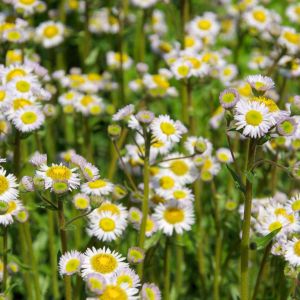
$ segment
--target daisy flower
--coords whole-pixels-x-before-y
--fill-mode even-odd
[[[42,165],[47,164],[47,154],[43,154],[38,152],[37,150],[32,156],[31,156],[29,161],[32,165],[37,167]]]
[[[203,16],[199,16],[193,19],[188,26],[189,32],[192,34],[200,37],[203,38],[211,36],[215,36],[219,33],[220,25],[218,21],[217,20],[217,15],[211,12],[206,12]]]
[[[61,276],[66,275],[72,275],[79,272],[81,267],[82,259],[82,255],[79,251],[73,250],[70,251],[65,253],[60,257],[59,264],[59,272]]]
[[[88,232],[90,236],[94,236],[98,239],[102,241],[107,241],[109,242],[115,240],[122,235],[126,227],[126,221],[120,219],[118,215],[112,213],[107,211],[104,211],[99,214],[90,216],[89,221],[87,232]]]
[[[132,269],[128,268],[122,268],[124,269],[120,269],[114,276],[116,277],[114,279],[118,285],[126,285],[130,288],[136,288],[140,286],[140,279],[139,277]]]
[[[230,88],[228,89],[227,89],[222,92],[221,93],[219,97],[220,103],[224,109],[230,109],[234,107],[239,100],[240,98],[238,91],[235,89]]]
[[[86,180],[94,180],[98,178],[99,178],[99,169],[95,166],[88,162],[86,163],[81,164],[80,168]]]
[[[82,192],[88,194],[86,195],[100,196],[107,195],[111,193],[113,191],[114,185],[110,182],[106,180],[102,179],[96,179],[92,181],[89,181],[81,186],[81,190]]]
[[[16,111],[12,121],[15,126],[19,131],[24,132],[31,132],[40,128],[43,124],[45,120],[45,116],[44,115],[40,110],[40,109],[34,106],[27,106],[25,107],[20,109]]]
[[[76,209],[81,210],[86,210],[90,209],[90,200],[89,196],[85,194],[79,193],[74,196],[72,201]]]
[[[287,242],[284,247],[285,251],[285,259],[292,265],[298,267],[300,264],[300,240],[296,238],[294,238],[290,241],[287,241]]]
[[[155,208],[154,217],[158,225],[158,228],[164,232],[167,235],[171,236],[175,232],[178,234],[183,234],[183,232],[191,230],[191,226],[194,222],[194,215],[192,207],[190,205],[174,204],[171,203],[166,205],[160,204]]]
[[[295,23],[300,23],[300,3],[296,3],[288,6],[286,10],[286,14],[289,20]]]
[[[76,172],[77,168],[72,169],[65,166],[61,163],[62,164],[52,164],[50,167],[44,164],[38,167],[40,168],[36,171],[36,175],[39,176],[44,179],[45,183],[45,188],[48,189],[52,188],[53,184],[56,182],[65,182],[69,185],[69,190],[77,189],[78,186],[79,188],[80,183],[80,179],[78,173]]]
[[[198,153],[204,156],[210,155],[212,152],[212,144],[209,140],[202,137],[199,137],[192,136],[188,137],[184,144],[185,149],[187,150],[190,155],[194,155],[194,154]]]
[[[100,274],[96,273],[91,273],[86,276],[85,280],[87,284],[89,290],[94,293],[98,295],[101,295],[103,292],[106,286],[106,282],[105,277]]]
[[[131,207],[129,210],[128,215],[129,222],[133,224],[140,224],[142,219],[142,214],[141,210],[135,207]]]
[[[142,248],[136,247],[132,247],[128,249],[128,251],[127,258],[130,263],[132,263],[136,264],[140,263],[144,260],[145,256],[145,252]]]
[[[0,77],[3,83],[4,84],[5,84],[18,77],[23,77],[31,73],[32,71],[32,67],[31,69],[28,65],[14,64],[7,67],[0,67]]]
[[[179,124],[174,121],[167,115],[160,115],[160,116],[154,119],[151,124],[151,128],[153,135],[157,140],[162,141],[178,142],[180,141],[182,132]]]
[[[41,87],[36,77],[32,75],[28,75],[24,76],[15,78],[8,83],[7,85],[7,89],[13,92],[16,97],[25,98],[32,96],[33,96],[38,93],[38,90],[42,88]]]
[[[191,75],[192,64],[188,61],[181,59],[177,59],[171,66],[171,70],[175,76],[176,80],[177,79],[189,78]]]
[[[7,201],[11,199],[15,199],[18,195],[18,187],[17,180],[15,176],[11,174],[7,174],[6,170],[4,170],[1,166],[0,169],[0,200],[3,201]]]
[[[247,77],[246,80],[250,85],[251,87],[257,91],[266,91],[271,89],[274,88],[275,85],[273,80],[269,77],[260,75],[251,75]]]
[[[186,204],[191,202],[194,201],[194,196],[191,189],[184,187],[179,186],[168,192],[166,197],[168,200],[181,202]]]
[[[162,298],[160,290],[154,283],[146,283],[144,284],[143,284],[141,292],[141,299],[144,300],[161,300]]]
[[[36,29],[36,33],[37,39],[41,41],[42,44],[45,48],[49,48],[54,47],[58,45],[63,41],[65,28],[63,24],[59,22],[49,21],[48,21],[41,23]]]
[[[17,10],[15,11],[20,11],[24,13],[26,15],[34,13],[35,8],[39,5],[40,1],[38,0],[16,0],[12,2],[14,7]]]
[[[114,251],[112,251],[108,248],[102,247],[104,248],[97,249],[93,247],[87,249],[83,256],[82,269],[82,274],[84,278],[91,273],[95,273],[100,274],[108,278],[122,268],[127,267],[128,264],[124,262],[125,258],[118,253]]]
[[[251,27],[253,27],[258,30],[261,31],[265,30],[271,23],[272,19],[269,11],[263,7],[261,6],[255,6],[250,10],[245,13],[244,18],[247,24]]]
[[[280,35],[278,40],[279,44],[286,48],[287,49],[289,53],[294,54],[298,51],[299,51],[300,45],[300,33],[296,32],[296,31],[294,28],[290,27],[283,27]]]
[[[236,110],[234,118],[236,122],[237,130],[243,129],[243,135],[248,136],[252,138],[259,138],[265,135],[269,131],[271,127],[275,125],[275,119],[270,113],[267,107],[263,103],[259,103],[254,101],[239,101],[236,106]]]
[[[113,115],[112,120],[115,121],[120,121],[125,119],[129,117],[133,114],[135,110],[134,105],[130,104],[120,109],[117,113]]]
[[[97,214],[101,214],[103,212],[109,212],[118,216],[119,220],[127,221],[126,220],[128,216],[128,213],[125,207],[121,204],[116,204],[109,201],[105,201],[96,209],[95,209],[93,213]]]
[[[220,161],[218,162],[225,163],[231,163],[233,162],[233,158],[231,154],[231,151],[227,148],[219,148],[216,152],[216,158]]]
[[[139,298],[135,295],[138,293],[138,289],[134,288],[129,288],[127,284],[124,284],[118,285],[115,281],[115,280],[110,283],[106,284],[106,285],[103,292],[99,297],[100,300],[112,300],[116,299],[121,300],[136,300]]]
[[[287,207],[291,209],[293,212],[297,212],[300,211],[300,194],[298,194],[294,196],[287,202]]]
[[[6,201],[0,200],[0,208],[1,212],[0,217],[0,225],[6,226],[13,223],[14,222],[14,218],[12,217],[16,217],[20,211],[24,210],[24,207],[22,203],[18,200],[11,200],[11,199]]]

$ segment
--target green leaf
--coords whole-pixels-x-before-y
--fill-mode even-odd
[[[145,247],[144,247],[146,251],[157,244],[159,241],[162,235],[162,232],[160,231],[158,231],[145,241]]]
[[[241,178],[240,177],[228,164],[226,166],[229,171],[231,175],[234,180],[236,186],[241,192],[245,193],[246,190]]]
[[[253,183],[256,176],[256,175],[253,171],[249,171],[245,173],[246,176],[248,180],[252,183]]]
[[[95,48],[89,53],[90,54],[86,57],[85,61],[85,64],[88,65],[92,65],[96,62],[100,49],[99,47]]]
[[[260,250],[265,248],[272,240],[278,233],[281,229],[282,228],[279,228],[271,232],[267,235],[262,237],[257,237],[252,240],[254,241],[250,243],[252,249]]]

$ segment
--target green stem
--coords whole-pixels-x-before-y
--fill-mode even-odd
[[[185,125],[189,123],[188,106],[188,89],[187,82],[184,80],[182,80],[181,83],[181,93],[182,115],[182,119]]]
[[[262,260],[260,266],[259,272],[257,276],[254,290],[252,298],[252,300],[255,300],[257,296],[259,289],[260,284],[262,280],[263,275],[265,268],[268,256],[269,256],[272,246],[272,242],[270,242],[265,249]]]
[[[144,191],[142,207],[142,220],[140,228],[139,239],[138,244],[140,248],[144,249],[144,246],[146,234],[146,226],[149,208],[149,192],[150,170],[150,163],[149,165],[150,152],[151,142],[150,137],[147,132],[146,128],[143,128],[145,143],[145,147],[144,168],[143,172],[144,184]],[[143,263],[141,263],[138,267],[138,273],[141,279],[143,278]]]
[[[216,188],[214,182],[212,182],[212,196],[214,203],[214,207],[216,234],[215,256],[215,266],[214,273],[213,290],[214,300],[219,300],[220,298],[219,294],[220,274],[221,259],[222,241],[221,225],[220,220],[220,216],[219,201],[216,196]]]
[[[67,234],[65,228],[65,221],[63,205],[63,199],[58,199],[58,212],[59,230],[61,243],[61,247],[62,253],[63,255],[66,251],[67,253]],[[72,277],[64,275],[65,293],[65,299],[68,300],[72,300],[72,293],[71,282],[71,278]]]
[[[182,246],[182,235],[176,235],[176,239],[177,243],[176,248],[176,261],[177,269],[175,274],[176,290],[177,297],[180,297],[181,293],[182,283],[182,272],[184,268],[183,263],[184,265],[184,254]]]
[[[249,300],[249,270],[248,266],[249,262],[249,251],[250,229],[251,214],[252,196],[252,182],[246,177],[245,205],[244,206],[244,215],[242,227],[241,253],[241,275],[240,290],[241,294],[240,296],[241,300]],[[247,151],[247,171],[250,170],[253,163],[255,157],[255,153],[256,145],[254,140],[250,140],[248,144]]]
[[[171,249],[170,244],[169,237],[166,237],[165,247],[164,260],[164,284],[163,299],[165,300],[169,300],[170,298],[170,275],[171,270],[170,265],[171,253]]]
[[[93,147],[91,139],[91,131],[89,125],[89,121],[88,117],[83,117],[83,121],[84,137],[84,143],[83,148],[84,148],[86,153],[86,157],[89,162],[93,162]]]
[[[2,289],[2,293],[5,293],[6,289],[7,277],[8,272],[7,271],[7,247],[8,235],[8,231],[6,226],[3,226],[3,272]]]

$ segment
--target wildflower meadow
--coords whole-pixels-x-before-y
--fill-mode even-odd
[[[300,298],[300,4],[298,0],[0,0],[0,300],[296,300]]]

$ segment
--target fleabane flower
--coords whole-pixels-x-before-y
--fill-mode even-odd
[[[238,102],[235,109],[235,113],[234,118],[236,122],[237,130],[243,129],[242,130],[243,135],[253,138],[259,138],[267,134],[271,127],[275,125],[276,123],[275,119],[269,111],[267,107],[263,103],[259,103],[255,101],[243,101]]]
[[[160,289],[153,283],[147,283],[143,284],[141,292],[141,300],[161,300],[162,298]]]
[[[296,238],[293,238],[290,242],[289,240],[285,246],[284,245],[285,251],[285,258],[291,265],[296,266],[298,267],[300,264],[300,240]]]
[[[0,200],[0,225],[7,226],[13,223],[14,222],[14,218],[15,216],[17,220],[18,219],[17,217],[18,213],[25,209],[21,201],[18,200],[13,198],[12,200],[11,198],[8,200]]]
[[[65,28],[63,24],[59,22],[49,21],[48,21],[41,23],[36,29],[36,34],[37,38],[42,44],[45,48],[49,48],[54,47],[58,45],[63,41]]]
[[[18,186],[16,177],[12,174],[7,174],[7,171],[0,167],[0,200],[3,201],[8,201],[8,200],[17,198],[18,194],[18,189],[17,191]]]
[[[110,182],[106,180],[102,179],[94,179],[96,180],[89,181],[85,183],[81,186],[81,191],[86,194],[89,195],[99,196],[106,195],[110,194],[113,190],[114,185]]]
[[[94,248],[88,248],[84,254],[83,258],[82,267],[82,274],[85,278],[88,274],[93,273],[101,274],[108,278],[113,275],[119,270],[124,267],[128,267],[128,264],[124,262],[125,258],[118,253],[114,251],[112,251],[108,248],[103,247],[103,248],[98,249]]]
[[[165,205],[160,203],[157,207],[156,205],[155,211],[153,216],[157,224],[159,229],[163,231],[167,235],[172,235],[174,231],[178,234],[183,234],[184,231],[189,231],[191,228],[191,226],[194,222],[194,215],[192,206],[188,205],[185,205],[177,203],[175,204],[170,203]]]
[[[80,180],[79,175],[76,171],[77,171],[77,168],[69,168],[61,163],[62,164],[52,164],[51,166],[43,165],[39,166],[39,168],[36,172],[36,175],[42,177],[45,182],[45,188],[48,189],[52,189],[53,185],[57,182],[63,182],[67,184],[69,189],[70,190],[77,189],[80,184]]]
[[[270,12],[265,8],[262,6],[254,6],[253,8],[245,13],[244,18],[246,22],[249,26],[254,28],[258,30],[258,31],[262,31],[266,29],[270,24],[272,20]]]
[[[40,128],[43,124],[45,120],[45,116],[44,115],[40,110],[40,109],[34,106],[27,106],[23,108],[16,111],[12,119],[13,123],[18,130],[22,132],[31,132]]]
[[[287,27],[283,27],[280,35],[278,40],[279,44],[286,48],[289,53],[294,54],[300,49],[300,33],[296,32],[296,31],[293,27],[289,27],[285,26]]]
[[[157,140],[162,141],[166,141],[177,142],[181,139],[182,131],[180,127],[180,124],[174,121],[167,115],[160,115],[160,116],[154,119],[151,124],[151,128],[153,135]]]
[[[72,275],[79,272],[80,270],[81,265],[82,261],[82,255],[79,251],[73,250],[63,254],[60,258],[59,263],[59,272],[61,276],[66,275]]]
[[[251,87],[257,91],[266,91],[271,89],[275,86],[274,82],[271,78],[267,76],[257,75],[251,75],[247,77],[246,80],[250,85]]]

